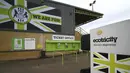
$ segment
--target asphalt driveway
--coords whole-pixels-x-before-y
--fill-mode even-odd
[[[85,68],[91,67],[90,66],[90,59],[89,55],[85,54],[78,54],[77,62],[76,63],[76,59],[74,55],[65,55],[64,60],[64,65],[62,65],[61,60],[62,60],[61,57],[62,56],[60,56],[53,58],[40,59],[30,60],[14,61],[0,61],[0,73],[80,73],[80,69]]]

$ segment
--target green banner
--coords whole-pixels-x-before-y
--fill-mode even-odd
[[[40,5],[39,3],[39,5],[34,3],[28,2],[25,0],[12,0],[11,2],[8,0],[3,0],[1,1],[0,2],[0,30],[1,28],[4,29],[19,30],[23,30],[36,31],[53,32],[61,32],[61,27],[62,23],[61,12],[60,10],[54,7],[48,6],[44,4],[45,5]],[[30,7],[31,6],[33,7]],[[13,25],[10,25],[11,24]],[[37,28],[34,28],[35,27]]]

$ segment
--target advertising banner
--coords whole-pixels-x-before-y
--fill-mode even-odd
[[[91,30],[91,73],[130,73],[130,42],[129,44],[130,38],[130,32],[129,34],[130,27],[129,22],[130,24],[130,20],[127,20],[123,21],[109,25],[95,29]]]
[[[51,7],[46,5],[42,5],[38,4],[40,5],[34,3],[28,2],[25,0],[0,0],[0,29],[9,30],[16,30],[31,31],[35,31],[52,32],[61,32],[61,26],[62,22],[61,17],[61,12],[60,10],[53,7]]]

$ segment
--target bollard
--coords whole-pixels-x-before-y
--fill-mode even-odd
[[[64,64],[64,54],[60,52],[57,52],[61,54],[61,59],[62,61],[61,62],[63,66]]]
[[[64,54],[62,54],[62,65],[64,65]]]
[[[55,58],[55,52],[53,50],[53,58]]]
[[[77,55],[77,51],[76,54],[76,64],[78,62]]]

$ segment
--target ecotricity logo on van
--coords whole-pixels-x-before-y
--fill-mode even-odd
[[[20,24],[28,24],[26,23],[30,22],[31,18],[31,14],[28,9],[22,6],[18,5],[14,6],[9,9],[9,16],[11,19],[13,21]]]
[[[117,41],[118,37],[110,36],[112,37],[105,37],[94,39],[93,40],[94,46],[116,46]]]
[[[104,32],[102,30],[98,30],[97,33],[97,35],[100,35]]]
[[[102,37],[93,39],[94,46],[116,46],[117,41],[118,37],[113,36],[110,36],[106,37]],[[96,35],[101,35],[102,34],[102,30],[98,31],[100,33]]]
[[[94,38],[93,42],[98,42],[96,43],[101,42],[111,42],[116,43],[117,42],[117,38],[119,37],[115,37],[111,36],[112,37],[107,37],[95,39]]]

